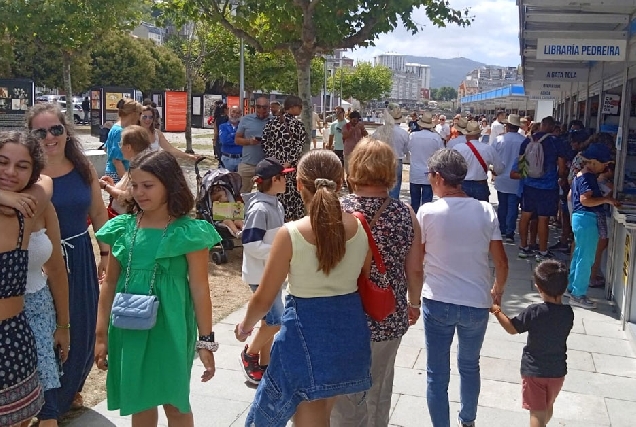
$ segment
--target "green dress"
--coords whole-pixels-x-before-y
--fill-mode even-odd
[[[212,225],[205,221],[182,217],[171,222],[162,240],[163,229],[142,228],[138,230],[132,259],[128,292],[138,294],[148,294],[155,261],[158,265],[154,287],[154,293],[160,302],[155,326],[149,330],[125,330],[109,325],[108,338],[107,402],[109,411],[119,409],[122,416],[133,414],[164,404],[174,405],[181,413],[190,412],[189,396],[191,371],[195,354],[195,344],[197,337],[197,328],[193,303],[189,287],[187,253],[211,247],[218,243],[221,239]],[[121,265],[121,272],[115,292],[123,292],[129,251],[136,222],[135,215],[119,215],[106,223],[96,234],[97,239],[111,246],[112,253]]]

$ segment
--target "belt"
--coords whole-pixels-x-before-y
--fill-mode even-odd
[[[487,180],[467,180],[464,182],[471,182],[481,184],[487,184]]]
[[[224,156],[234,159],[239,159],[243,156],[240,154],[235,154],[223,153],[222,151],[221,155]]]
[[[61,240],[62,249],[63,255],[67,269],[67,273],[70,273],[70,268],[68,264],[68,255],[67,248],[74,249],[74,245],[68,242],[75,239],[88,233],[88,230],[86,230],[82,232],[73,236]]]

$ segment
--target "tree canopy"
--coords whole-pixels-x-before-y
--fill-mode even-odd
[[[391,91],[392,85],[392,72],[388,67],[382,66],[374,66],[369,62],[359,62],[356,67],[341,67],[337,69],[335,74],[329,79],[328,88],[333,92],[339,92],[342,87],[342,97],[347,98],[352,97],[364,104],[372,100],[381,98]]]

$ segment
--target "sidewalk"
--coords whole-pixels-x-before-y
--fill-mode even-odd
[[[604,299],[602,289],[590,289],[590,296],[600,307],[593,311],[575,308],[574,328],[568,340],[568,373],[563,389],[556,402],[552,426],[584,427],[632,427],[636,418],[636,355],[626,335],[620,328],[613,304]],[[198,381],[203,367],[196,359],[192,376],[191,403],[197,427],[216,427],[243,426],[255,389],[245,384],[239,361],[242,345],[234,339],[233,326],[241,320],[245,312],[244,307],[214,325],[216,340],[222,344],[216,355],[217,373],[211,381],[205,384]],[[521,408],[521,392],[519,366],[526,335],[508,335],[491,316],[481,355],[481,374],[482,384],[477,421],[477,426],[524,426],[528,424],[528,413]],[[390,426],[431,426],[426,403],[426,356],[421,320],[405,334],[397,356]],[[532,286],[531,273],[535,261],[517,259],[517,244],[505,244],[511,269],[502,308],[511,317],[530,304],[541,301]],[[70,427],[95,427],[130,426],[130,418],[106,411],[106,403],[102,402],[91,410],[66,425]],[[451,401],[451,420],[454,420],[459,409],[459,377],[453,359],[449,394]],[[160,410],[160,426],[167,426],[167,420]],[[450,353],[456,356],[456,340]],[[408,190],[403,186],[403,198],[408,196]]]

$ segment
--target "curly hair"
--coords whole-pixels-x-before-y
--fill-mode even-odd
[[[27,149],[32,161],[32,168],[31,175],[27,184],[24,189],[26,189],[33,185],[39,178],[42,171],[46,163],[46,158],[39,141],[36,137],[29,132],[25,131],[5,131],[0,133],[0,149],[2,149],[5,145],[10,143],[22,145]]]
[[[65,156],[73,165],[80,175],[83,181],[89,186],[92,178],[91,169],[91,164],[83,152],[81,143],[75,133],[73,125],[68,123],[65,115],[61,110],[59,106],[55,104],[45,103],[35,105],[27,111],[25,122],[26,126],[29,131],[33,130],[32,122],[38,116],[42,114],[50,114],[55,115],[66,130],[67,138],[64,152]]]

